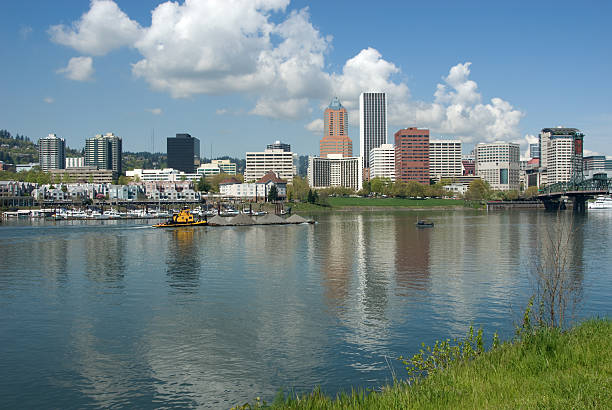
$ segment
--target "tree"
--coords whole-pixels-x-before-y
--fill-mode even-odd
[[[479,178],[473,180],[470,184],[467,191],[466,190],[465,198],[469,200],[487,200],[491,197],[492,191],[489,184],[485,181]]]
[[[393,196],[402,198],[406,198],[408,195],[408,186],[405,182],[401,181],[397,181],[393,184],[393,188],[392,192]]]
[[[534,294],[527,309],[525,321],[529,321],[529,316],[533,317],[538,325],[550,327],[563,327],[567,322],[567,314],[573,312],[580,300],[581,294],[580,279],[575,275],[571,266],[572,255],[575,255],[575,247],[580,245],[574,239],[575,230],[581,227],[574,227],[573,216],[564,214],[557,214],[556,220],[547,225],[545,238],[540,243],[537,254],[541,256],[531,272],[531,277],[534,287]],[[535,306],[534,312],[531,305]]]
[[[300,201],[308,201],[308,193],[310,188],[307,179],[299,176],[294,176],[292,183],[287,185],[287,196],[289,200],[294,199]]]
[[[314,195],[312,189],[309,189],[307,196],[307,202],[313,204],[314,202]]]
[[[131,178],[124,175],[120,175],[117,182],[118,185],[127,185],[132,180]]]
[[[371,192],[382,195],[387,195],[391,193],[392,183],[390,178],[382,177],[376,177],[370,180],[370,188]]]
[[[538,187],[534,186],[531,186],[527,188],[524,194],[525,198],[531,199],[535,198],[538,194]]]
[[[407,195],[410,197],[420,197],[424,196],[425,186],[415,181],[409,181],[408,180],[406,190],[407,188]]]
[[[324,207],[330,206],[328,199],[328,194],[325,192],[320,192],[322,193],[315,192],[315,200],[316,204],[322,206],[326,206]]]
[[[199,180],[197,184],[195,186],[197,191],[203,192],[207,192],[211,190],[211,184],[207,181],[206,177],[202,176]]]
[[[275,184],[273,184],[270,188],[268,192],[268,200],[269,202],[273,202],[277,200],[278,198],[278,190]]]

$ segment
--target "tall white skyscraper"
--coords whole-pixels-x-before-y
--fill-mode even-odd
[[[40,138],[38,142],[39,150],[39,162],[41,170],[46,171],[54,169],[65,169],[65,140],[56,136],[56,134],[49,134],[48,137]]]
[[[374,148],[387,143],[387,107],[386,94],[383,92],[365,92],[360,94],[359,102],[360,104],[360,155],[364,168],[370,168],[370,151]]]

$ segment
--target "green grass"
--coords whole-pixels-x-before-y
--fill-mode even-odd
[[[467,205],[464,200],[445,199],[423,199],[419,200],[395,198],[373,198],[351,197],[329,197],[328,200],[330,206],[326,207],[305,203],[295,203],[287,204],[287,206],[291,206],[294,211],[329,211],[354,208],[380,208],[384,207],[405,208],[424,208],[447,207],[462,207]]]
[[[431,207],[438,207],[442,206],[446,207],[463,206],[465,201],[461,200],[447,199],[420,199],[384,198],[342,197],[329,197],[329,202],[332,207],[381,207],[420,207],[424,208]]]
[[[472,361],[456,363],[446,370],[420,380],[410,386],[400,382],[379,392],[366,393],[362,391],[339,395],[333,399],[323,394],[318,390],[299,399],[278,397],[270,407],[281,409],[348,409],[449,408],[488,408],[492,409],[537,408],[565,409],[588,408],[612,408],[612,320],[590,320],[565,333],[555,330],[543,329],[519,342],[503,344],[496,349],[480,355]]]

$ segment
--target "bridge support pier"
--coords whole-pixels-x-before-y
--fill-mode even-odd
[[[573,209],[574,213],[585,213],[586,211],[586,197],[583,195],[577,195],[573,197]]]
[[[566,208],[565,202],[559,199],[553,199],[549,198],[547,199],[542,199],[542,201],[544,205],[546,211],[554,211],[565,210]]]

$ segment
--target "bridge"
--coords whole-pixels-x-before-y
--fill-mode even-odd
[[[573,179],[567,182],[556,183],[541,188],[537,197],[542,202],[547,210],[556,210],[565,209],[565,203],[562,199],[566,197],[572,201],[574,212],[585,212],[587,199],[600,195],[607,195],[612,187],[612,178],[608,178],[605,173],[595,174],[591,179]]]

